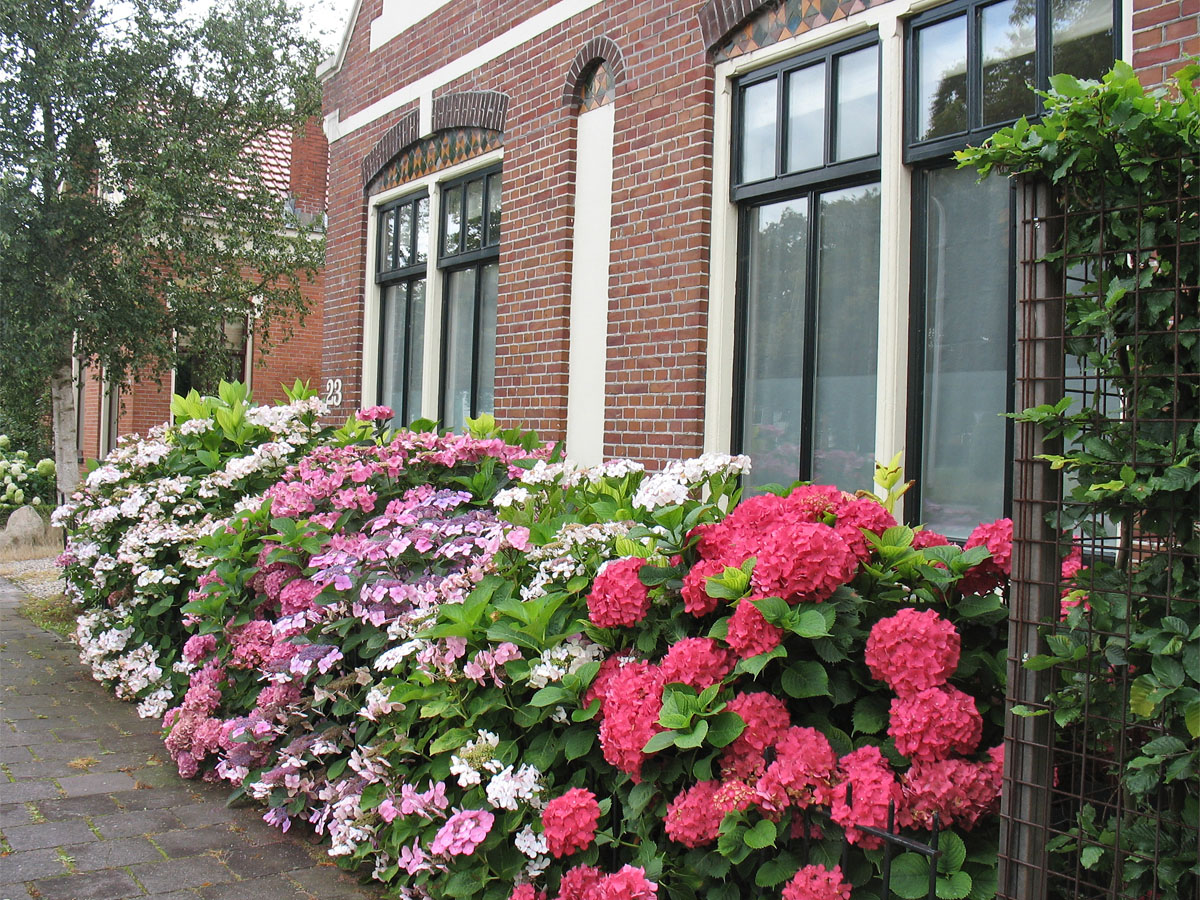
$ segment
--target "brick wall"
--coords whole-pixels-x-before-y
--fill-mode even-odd
[[[1149,87],[1164,83],[1171,74],[1183,66],[1187,55],[1200,55],[1200,0],[1134,0],[1133,27],[1133,63],[1143,84]]]
[[[696,452],[702,443],[713,133],[713,75],[702,20],[738,24],[755,4],[749,0],[716,0],[651,4],[615,0],[598,4],[435,92],[438,97],[456,91],[499,91],[509,97],[504,140],[504,228],[500,251],[496,414],[505,424],[533,427],[546,438],[561,438],[565,426],[575,117],[564,101],[564,84],[581,47],[603,36],[620,48],[624,66],[616,91],[607,419],[605,455],[628,455],[651,463]],[[552,5],[552,0],[456,0],[373,52],[369,51],[370,24],[380,13],[381,0],[363,0],[343,64],[325,83],[325,112],[338,111],[341,121]],[[414,101],[337,140],[330,147],[329,236],[323,376],[343,379],[343,415],[360,403],[368,211],[362,171],[364,160],[391,128],[419,108]],[[1163,66],[1195,46],[1196,0],[1136,0],[1135,28],[1146,34],[1135,61],[1148,78],[1160,78]]]

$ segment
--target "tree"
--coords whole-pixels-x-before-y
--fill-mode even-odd
[[[0,0],[0,397],[20,398],[50,395],[59,490],[70,493],[78,480],[73,360],[102,367],[111,384],[175,365],[183,337],[189,358],[223,359],[224,321],[254,318],[261,347],[273,320],[304,311],[300,288],[322,262],[323,244],[313,226],[285,214],[284,201],[264,184],[256,148],[273,130],[293,128],[320,109],[319,87],[314,75],[318,49],[304,34],[290,0],[218,0],[204,16],[190,15],[178,0]]]

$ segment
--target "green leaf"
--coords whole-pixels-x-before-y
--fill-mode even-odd
[[[763,819],[745,833],[744,840],[745,844],[754,849],[761,849],[774,845],[777,835],[777,826],[769,820]]]
[[[563,703],[574,698],[571,693],[560,687],[551,685],[540,689],[533,696],[530,701],[530,704],[540,708]]]
[[[1158,737],[1143,746],[1142,753],[1151,756],[1165,756],[1178,754],[1187,750],[1187,745],[1181,740],[1175,737],[1167,735]]]
[[[429,745],[428,754],[435,755],[446,751],[458,749],[476,734],[474,730],[463,728],[452,728],[441,735]]]
[[[682,749],[692,749],[701,746],[709,730],[708,720],[701,719],[696,722],[694,727],[690,732],[684,733],[677,733],[675,739],[675,745]]]
[[[1187,702],[1183,710],[1184,723],[1190,735],[1193,739],[1200,738],[1200,696]]]
[[[871,735],[879,733],[886,725],[888,721],[888,699],[880,695],[871,695],[863,697],[856,701],[852,718],[854,733]]]
[[[709,726],[708,735],[708,742],[713,746],[719,748],[725,747],[734,740],[744,731],[746,724],[742,718],[732,711],[724,711],[706,720]]]
[[[641,814],[655,793],[656,787],[655,783],[648,781],[643,781],[630,789],[625,805],[629,813],[636,816]]]
[[[952,831],[943,831],[938,836],[938,842],[937,849],[942,852],[938,859],[938,870],[944,874],[951,874],[961,869],[966,860],[967,854],[965,843],[959,835]]]
[[[905,900],[921,900],[928,895],[930,867],[927,859],[922,855],[911,852],[907,852],[893,859],[891,867],[891,890]]]
[[[568,731],[563,740],[564,755],[567,760],[573,760],[585,755],[593,746],[596,734],[595,730],[587,727],[575,728]]]
[[[790,630],[802,637],[812,639],[826,636],[830,633],[825,616],[820,610],[812,609],[804,609],[797,618]]]
[[[675,731],[668,730],[666,731],[658,732],[649,739],[642,749],[642,753],[652,754],[675,745],[677,734]]]
[[[939,876],[935,883],[936,896],[941,900],[961,900],[970,894],[972,887],[972,879],[966,872],[958,871],[949,876]]]
[[[827,670],[820,662],[811,660],[799,660],[792,663],[784,671],[781,678],[782,688],[789,696],[799,699],[814,697],[829,696],[829,682]]]
[[[1080,856],[1080,862],[1085,869],[1092,869],[1101,860],[1104,851],[1100,846],[1090,845],[1082,849]]]

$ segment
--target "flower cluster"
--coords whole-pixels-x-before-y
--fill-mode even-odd
[[[23,449],[13,449],[10,437],[0,433],[0,515],[26,504],[36,507],[44,507],[55,496],[55,465],[53,459],[45,458],[35,462],[31,459],[28,451]]]

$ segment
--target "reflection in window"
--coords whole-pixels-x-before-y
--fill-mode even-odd
[[[1080,78],[1099,79],[1113,64],[1113,4],[1107,0],[1051,0],[1052,44],[1052,71],[1068,73]]]
[[[917,33],[918,98],[917,102],[918,118],[917,136],[920,141],[965,131],[967,127],[967,98],[966,19],[964,15],[921,28]]]
[[[1036,81],[1035,37],[1033,8],[1027,4],[1018,4],[1017,0],[1005,0],[979,10],[982,47],[982,111],[984,125],[1006,122],[1036,112],[1036,98],[1030,88]]]
[[[741,182],[757,181],[775,176],[777,92],[776,78],[746,87],[742,94],[743,110],[743,129],[741,145]]]
[[[379,402],[393,408],[396,424],[407,424],[420,416],[423,384],[424,338],[428,242],[429,197],[422,193],[395,200],[380,212],[380,268],[375,276],[380,288],[378,391]]]
[[[842,56],[837,59],[837,113],[835,131],[836,138],[835,159],[846,160],[878,153],[878,109],[879,47],[874,44]]]

